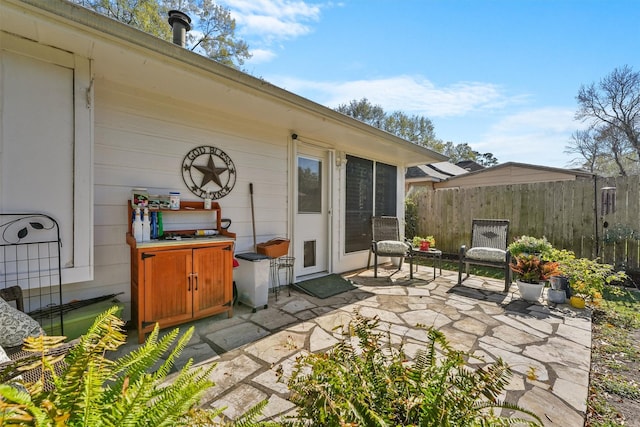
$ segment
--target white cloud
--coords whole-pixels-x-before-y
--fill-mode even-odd
[[[300,0],[223,0],[218,3],[231,11],[231,15],[236,21],[238,25],[238,33],[249,38],[256,36],[266,39],[267,43],[273,40],[282,40],[300,36],[313,31],[307,23],[318,21],[320,14],[320,6],[312,5]]]
[[[248,61],[246,61],[247,65],[252,64],[257,64],[271,61],[276,55],[274,51],[267,49],[251,49],[250,51],[252,56]]]
[[[521,96],[507,96],[502,88],[495,84],[480,82],[460,82],[444,87],[437,87],[426,78],[405,75],[380,79],[339,82],[327,82],[309,81],[286,77],[277,77],[269,80],[275,84],[332,108],[351,101],[366,98],[374,105],[381,105],[386,112],[398,111],[430,117],[442,117],[461,116],[480,111],[487,111],[504,108],[508,106],[522,103],[525,97]]]
[[[449,135],[441,134],[436,127],[436,133],[440,138],[458,143],[468,141],[474,150],[481,152],[491,152],[502,162],[512,161],[558,167],[564,167],[570,163],[571,157],[564,152],[572,132],[584,126],[574,120],[575,107],[546,107],[522,111],[533,101],[532,96],[524,94],[509,95],[501,85],[482,82],[458,82],[442,87],[437,86],[426,78],[405,75],[381,79],[338,82],[309,81],[288,77],[266,78],[271,82],[300,95],[332,108],[351,101],[366,98],[374,105],[381,105],[386,112],[398,111],[446,120],[452,128]]]
[[[574,120],[575,109],[560,107],[547,107],[504,116],[493,124],[489,128],[473,146],[477,151],[493,153],[501,162],[511,161],[559,167],[565,167],[570,161],[570,156],[564,153],[566,146],[569,142],[572,133],[581,127],[580,123]]]

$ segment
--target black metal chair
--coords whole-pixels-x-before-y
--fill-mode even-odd
[[[469,277],[469,264],[488,266],[502,268],[505,273],[505,284],[504,291],[507,292],[511,285],[511,271],[509,265],[511,260],[511,256],[507,249],[508,241],[509,221],[500,219],[474,219],[472,222],[471,239],[471,244],[469,248],[464,245],[461,246],[459,252],[459,264],[458,285],[461,285],[463,280]],[[466,275],[464,279],[462,278],[463,266],[465,267]]]
[[[398,272],[402,267],[403,260],[407,256],[411,246],[400,240],[399,223],[397,217],[383,216],[372,217],[372,242],[369,254],[367,268],[370,268],[371,258],[371,254],[374,253],[374,278],[377,278],[378,256],[389,257],[398,257],[400,260],[397,270],[390,275],[392,275]]]

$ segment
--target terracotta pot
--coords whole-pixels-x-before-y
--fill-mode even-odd
[[[570,297],[570,305],[576,308],[580,309],[584,309],[586,305],[584,298],[575,295]]]

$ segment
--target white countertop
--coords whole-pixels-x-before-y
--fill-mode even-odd
[[[177,240],[160,240],[156,239],[145,242],[136,242],[136,248],[146,248],[163,247],[180,246],[207,245],[212,243],[235,242],[235,239],[231,237],[220,235],[213,236],[206,236],[194,238],[188,238]]]

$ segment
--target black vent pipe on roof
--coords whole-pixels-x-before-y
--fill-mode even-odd
[[[186,14],[180,11],[176,10],[170,10],[168,13],[168,21],[171,26],[173,30],[173,43],[181,46],[185,48],[186,42],[186,32],[191,29],[191,18]]]

